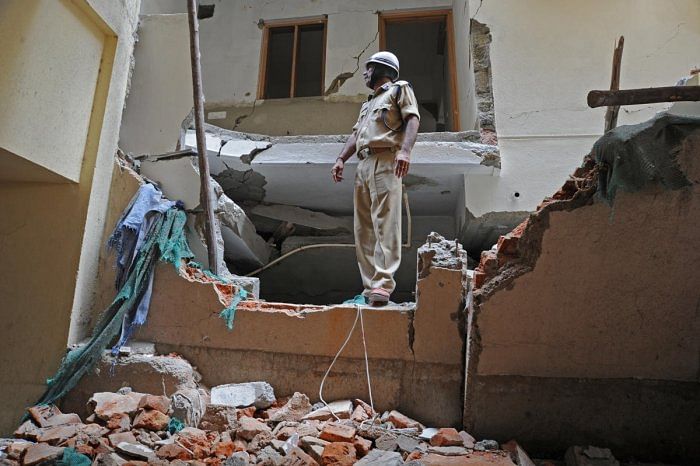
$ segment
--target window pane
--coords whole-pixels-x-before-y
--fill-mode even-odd
[[[292,57],[294,38],[294,27],[279,27],[269,29],[268,47],[267,52],[266,78],[264,98],[286,98],[290,97]]]
[[[297,52],[296,73],[296,86],[295,97],[312,96],[322,95],[323,53],[324,24],[314,24],[299,27],[298,48]]]

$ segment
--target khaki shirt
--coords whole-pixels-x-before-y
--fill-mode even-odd
[[[412,88],[407,81],[398,81],[394,83],[387,83],[378,88],[375,93],[369,96],[368,101],[363,104],[357,121],[353,128],[356,133],[356,152],[368,147],[377,148],[392,148],[397,150],[401,147],[405,134],[402,124],[410,114],[420,118],[417,101]],[[396,98],[396,86],[401,86],[401,93],[397,103]]]

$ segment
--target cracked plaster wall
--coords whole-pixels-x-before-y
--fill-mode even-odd
[[[254,1],[250,0],[236,0],[224,2],[211,2],[216,5],[214,16],[201,22],[201,42],[203,79],[208,112],[225,110],[227,114],[222,118],[207,117],[211,122],[221,126],[245,131],[276,135],[295,134],[347,133],[355,122],[360,103],[366,99],[367,91],[361,76],[362,66],[367,58],[379,49],[377,11],[406,10],[418,8],[451,9],[453,3],[436,0],[384,0],[380,1],[360,0],[349,3],[338,0],[288,2],[283,0]],[[338,90],[327,97],[298,98],[290,106],[290,99],[277,99],[257,102],[253,108],[257,93],[262,32],[258,25],[260,19],[267,20],[301,18],[321,15],[328,15],[324,90],[331,88],[337,77],[342,76]],[[460,90],[469,82],[468,43],[464,36],[468,34],[466,1],[462,0],[455,9],[456,40],[460,41],[457,45],[457,74],[467,76],[467,81],[460,79]],[[183,12],[181,7],[167,0],[145,4],[142,14]],[[461,116],[463,129],[474,129],[474,112],[469,108],[468,101],[473,95],[468,90],[459,96],[460,107],[465,107]]]

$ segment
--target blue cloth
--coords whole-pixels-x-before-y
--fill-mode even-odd
[[[156,219],[163,215],[170,208],[176,206],[176,202],[164,199],[161,191],[151,184],[144,184],[139,189],[122,215],[108,241],[108,249],[114,249],[117,253],[117,259],[116,263],[117,271],[115,283],[117,290],[122,289],[134,260],[144,243],[145,238],[153,228]],[[121,333],[119,340],[112,350],[112,354],[117,354],[119,350],[130,338],[137,326],[143,325],[146,321],[152,293],[154,273],[149,273],[147,285],[134,310],[125,314],[122,322]]]
[[[157,213],[162,214],[170,208],[176,205],[176,203],[163,198],[161,192],[153,185],[148,183],[141,186],[120,218],[108,241],[108,248],[117,250],[117,275],[115,285],[118,291],[124,283],[126,274],[143,242],[147,232],[152,225],[155,217],[148,214]]]

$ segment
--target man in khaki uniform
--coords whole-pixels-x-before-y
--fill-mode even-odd
[[[359,159],[354,185],[354,229],[357,258],[364,288],[363,295],[372,306],[386,305],[395,287],[394,274],[400,265],[401,249],[402,178],[409,172],[410,154],[415,142],[420,120],[417,101],[410,84],[405,81],[398,81],[399,63],[395,55],[389,52],[377,52],[366,63],[366,69],[363,75],[366,85],[374,91],[363,105],[352,133],[336,161],[332,171],[332,177],[335,182],[342,182],[344,163],[356,152]]]

